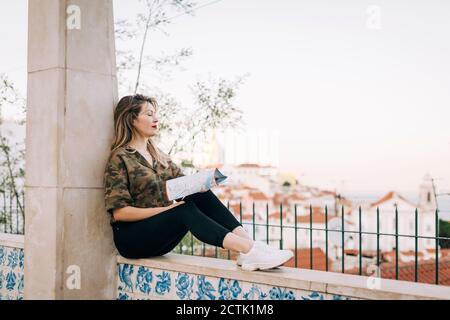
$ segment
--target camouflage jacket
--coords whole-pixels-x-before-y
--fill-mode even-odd
[[[138,152],[130,153],[133,149],[126,147],[121,147],[110,154],[105,169],[104,176],[105,198],[105,207],[107,212],[111,214],[111,225],[114,221],[112,214],[114,209],[130,206],[142,208],[160,207],[169,206],[173,202],[168,200],[165,185],[166,180],[178,177],[184,176],[181,169],[170,159],[168,162],[169,166],[165,168],[158,162],[154,158],[151,166],[145,158]]]

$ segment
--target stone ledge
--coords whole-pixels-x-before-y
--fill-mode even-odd
[[[450,299],[450,287],[418,283],[345,274],[312,270],[283,267],[266,271],[260,271],[252,272],[244,271],[236,265],[234,261],[213,258],[183,255],[171,253],[162,256],[149,259],[127,259],[119,255],[117,257],[117,263],[122,264],[139,265],[162,270],[191,273],[214,277],[231,279],[261,284],[307,290],[340,295],[362,299]],[[379,282],[379,289],[369,289],[368,284],[374,280]]]
[[[0,246],[18,248],[24,248],[24,235],[9,234],[5,233],[0,233]]]

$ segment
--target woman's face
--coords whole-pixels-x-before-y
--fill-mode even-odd
[[[147,138],[151,137],[156,135],[157,131],[157,126],[158,120],[157,116],[156,111],[153,105],[148,102],[146,102],[141,105],[141,110],[137,118],[133,120],[134,127],[137,132],[141,135]]]

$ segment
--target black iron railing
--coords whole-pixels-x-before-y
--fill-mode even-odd
[[[399,216],[397,206],[395,209],[395,233],[380,232],[380,210],[377,206],[376,213],[376,231],[367,231],[363,230],[363,213],[361,207],[358,208],[358,225],[357,230],[345,230],[346,223],[344,206],[342,206],[340,217],[342,226],[338,229],[329,229],[329,211],[326,205],[324,209],[325,219],[323,228],[319,227],[313,227],[313,212],[311,204],[309,207],[309,226],[299,226],[297,222],[297,205],[294,206],[294,225],[288,225],[283,222],[283,205],[280,203],[279,214],[279,224],[274,224],[269,221],[269,207],[267,203],[266,208],[266,221],[262,222],[256,220],[255,206],[254,202],[251,221],[243,221],[242,208],[242,204],[240,201],[239,206],[239,220],[241,224],[249,226],[253,239],[256,239],[256,227],[265,227],[266,231],[266,240],[269,244],[269,228],[279,228],[280,232],[279,247],[283,250],[283,230],[290,229],[294,229],[294,237],[295,259],[294,266],[298,268],[298,230],[309,230],[309,268],[314,270],[313,245],[313,231],[318,231],[323,232],[325,245],[325,271],[329,271],[329,234],[337,232],[341,234],[341,261],[340,272],[345,273],[346,271],[345,234],[352,234],[358,237],[358,253],[357,274],[363,275],[363,237],[370,236],[376,237],[376,266],[380,266],[383,261],[381,261],[380,237],[395,237],[395,247],[393,248],[395,253],[395,279],[399,280],[399,238],[414,238],[414,281],[419,283],[419,239],[428,239],[434,241],[434,263],[435,275],[434,283],[439,285],[439,253],[443,250],[440,250],[439,242],[449,242],[450,238],[447,236],[439,236],[439,210],[434,210],[435,230],[435,235],[419,235],[419,227],[418,210],[416,207],[414,214],[415,225],[414,228],[414,234],[405,234],[399,233]],[[194,236],[190,233],[184,238],[190,240],[189,245],[184,239],[173,251],[182,254],[200,255],[205,256],[207,245],[198,241],[196,247],[201,246],[203,250],[199,253],[194,252]],[[215,257],[230,259],[231,255],[230,250],[226,250],[227,252],[225,256],[219,256],[219,252],[217,247],[215,247]],[[229,202],[227,202],[227,207],[230,207]]]

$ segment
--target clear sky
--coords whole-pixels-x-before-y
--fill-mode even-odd
[[[197,78],[204,78],[209,74],[230,79],[248,72],[250,76],[242,87],[236,103],[244,112],[245,121],[249,127],[280,131],[280,166],[282,170],[296,172],[304,182],[320,186],[341,188],[346,193],[358,194],[381,193],[394,189],[406,194],[416,195],[421,178],[428,172],[436,179],[439,190],[450,192],[450,34],[450,1],[424,0],[391,0],[387,1],[343,0],[339,1],[327,0],[302,1],[298,0],[262,1],[223,0],[196,11],[195,17],[185,16],[174,19],[172,25],[166,28],[169,35],[151,34],[147,49],[149,54],[169,53],[180,47],[193,48],[193,57],[184,64],[186,71],[175,72],[173,80],[157,84],[187,106],[192,103],[189,88]],[[26,90],[26,0],[0,0],[0,26],[2,43],[0,63],[0,71],[8,71],[24,94]],[[116,18],[132,18],[141,7],[136,0],[114,0]],[[144,68],[144,78],[152,81],[151,70]],[[4,115],[13,115],[13,110],[6,110]],[[212,1],[202,0],[199,5]]]

